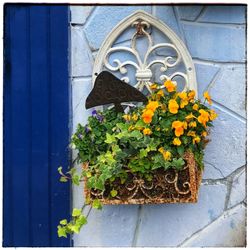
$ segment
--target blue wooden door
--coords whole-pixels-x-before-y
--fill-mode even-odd
[[[68,184],[60,183],[57,169],[60,165],[67,167],[69,163],[69,153],[68,149],[69,137],[69,103],[68,58],[68,5],[38,5],[6,4],[4,10],[4,116],[4,191],[3,246],[70,246],[70,239],[62,239],[57,237],[57,225],[59,220],[69,215],[70,203],[70,188]]]

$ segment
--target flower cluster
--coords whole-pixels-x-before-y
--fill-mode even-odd
[[[84,126],[79,125],[78,129],[72,140],[72,147],[79,149],[79,157],[81,162],[88,162],[90,171],[83,174],[88,177],[87,187],[102,190],[105,188],[105,183],[119,177],[122,180],[126,180],[128,171],[139,173],[144,176],[150,175],[155,169],[162,168],[166,169],[171,167],[180,170],[185,163],[183,159],[183,154],[187,151],[191,151],[194,155],[198,166],[203,167],[203,151],[207,141],[208,129],[217,115],[215,111],[204,104],[212,104],[211,98],[207,91],[204,94],[204,102],[198,101],[195,91],[191,90],[179,92],[177,90],[177,83],[169,79],[162,84],[155,83],[151,85],[152,92],[148,97],[148,102],[144,105],[130,109],[126,114],[118,113],[113,109],[107,109],[102,112],[94,110],[88,124]],[[127,166],[125,170],[123,166]]]

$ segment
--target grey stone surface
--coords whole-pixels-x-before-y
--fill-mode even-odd
[[[243,117],[246,117],[246,105],[245,101],[246,89],[246,77],[244,77],[246,73],[245,65],[235,65],[228,67],[223,70],[221,75],[213,86],[212,85],[210,91],[212,99],[233,111]],[[220,91],[222,88],[224,91]]]
[[[238,24],[245,23],[246,21],[246,6],[236,6],[224,5],[218,6],[214,5],[216,6],[207,6],[203,14],[198,20],[200,22],[223,23],[229,23]]]
[[[70,7],[71,13],[71,24],[84,24],[94,7],[92,6],[84,5],[86,6],[72,6]]]
[[[181,19],[186,20],[194,21],[199,15],[202,10],[204,6],[202,5],[183,5],[178,7]]]
[[[198,234],[194,236],[182,245],[182,247],[246,247],[246,208],[241,204],[236,207],[232,209],[225,212],[219,219],[212,223]]]
[[[244,170],[234,177],[233,180],[231,192],[229,201],[228,206],[229,207],[231,207],[243,201],[246,197],[246,173],[245,168]]]
[[[220,69],[219,67],[214,65],[210,65],[195,63],[195,67],[197,76],[197,78],[198,94],[199,98],[203,97],[203,93],[207,90],[207,88],[216,75]]]
[[[71,57],[71,75],[74,76],[89,76],[92,74],[92,70],[93,60],[91,52],[89,48],[82,29],[77,27],[73,27],[71,30],[71,52],[72,50]]]
[[[165,6],[113,6],[96,6],[94,12],[90,6],[71,6],[71,55],[73,132],[78,123],[85,123],[92,110],[86,111],[84,107],[85,100],[91,89],[91,80],[93,59],[106,36],[119,21],[131,14],[136,10],[141,9],[153,14],[168,25],[187,43],[189,51],[195,60],[199,97],[208,88],[212,98],[216,101],[215,108],[219,116],[215,122],[210,136],[212,140],[205,150],[205,171],[203,175],[204,183],[201,187],[198,204],[182,204],[148,205],[143,206],[139,217],[138,206],[105,206],[103,211],[91,211],[88,222],[79,235],[74,235],[74,246],[104,246],[108,247],[119,246],[230,246],[243,246],[245,241],[245,218],[242,205],[236,205],[243,200],[246,204],[245,187],[245,172],[241,172],[238,168],[246,164],[245,150],[246,132],[244,103],[245,95],[245,72],[243,63],[245,59],[245,26],[236,24],[244,22],[243,8],[227,7],[223,10],[212,5],[203,9],[203,5],[185,5],[173,6],[167,5]],[[73,187],[73,206],[80,208],[84,201],[83,192],[83,185],[79,187]],[[125,32],[117,40],[117,44],[128,45],[132,32]],[[157,42],[161,41],[162,37],[153,29],[153,35]],[[226,187],[232,179],[232,185],[230,197],[228,191],[230,186]],[[154,78],[158,80],[157,71]],[[73,159],[77,153],[73,151]],[[158,56],[163,51],[163,50],[157,52]],[[233,176],[235,170],[237,174]]]
[[[245,150],[246,136],[246,124],[230,115],[230,113],[223,112],[217,109],[214,110],[219,114],[217,118],[214,122],[214,126],[211,130],[210,138],[211,140],[207,146],[205,150],[205,161],[213,165],[220,170],[222,174],[226,177],[235,170],[240,167],[246,164]],[[212,176],[210,173],[210,179]],[[214,177],[217,178],[217,176]]]
[[[75,132],[76,128],[79,123],[84,124],[86,124],[88,117],[91,113],[92,109],[86,110],[85,107],[85,103],[86,99],[92,88],[92,85],[90,77],[89,79],[77,79],[72,82],[72,96],[75,98],[72,98],[72,102],[73,122],[73,132]]]
[[[174,11],[174,6],[157,6],[155,9],[155,15],[159,20],[163,22],[173,30],[179,37],[183,38],[183,34],[181,32],[179,25],[178,20]]]
[[[203,24],[191,24],[183,23],[184,33],[186,37],[187,44],[190,51],[192,57],[208,60],[223,62],[243,62],[246,60],[245,53],[245,27],[243,26],[230,27],[224,26],[219,26]]]
[[[131,14],[137,10],[143,10],[149,12],[151,12],[151,6],[145,6],[141,5],[143,6],[100,6],[96,7],[96,8],[92,14],[86,26],[85,31],[90,46],[92,50],[96,50],[98,49],[105,38],[111,31],[116,25],[119,22],[124,18]]]
[[[133,237],[136,225],[137,218],[138,212],[138,206],[134,205],[121,205],[117,206],[104,206],[101,211],[94,210],[93,208],[88,218],[88,224],[84,226],[79,235],[74,235],[74,246],[84,246],[107,247],[127,247],[132,245]]]
[[[159,247],[176,246],[182,242],[188,237],[214,220],[222,214],[224,206],[226,193],[226,185],[202,185],[200,191],[198,204],[176,204],[154,205],[149,205],[143,206],[140,226],[136,246],[155,247]]]

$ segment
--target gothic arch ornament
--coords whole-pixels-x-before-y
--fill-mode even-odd
[[[119,72],[124,75],[128,72],[128,65],[135,67],[136,71],[135,75],[137,82],[134,86],[141,91],[145,88],[151,93],[150,85],[152,84],[151,79],[153,74],[152,69],[152,65],[157,65],[160,69],[161,73],[160,80],[164,80],[169,79],[174,80],[175,77],[183,77],[185,86],[184,86],[183,90],[191,89],[197,91],[197,87],[195,69],[192,59],[186,47],[182,41],[168,26],[151,15],[143,11],[136,11],[135,13],[129,16],[116,25],[101,45],[94,64],[92,80],[94,85],[96,77],[104,68],[112,72]],[[131,47],[123,46],[118,46],[112,47],[119,36],[128,28],[135,29],[131,39]],[[158,48],[170,48],[175,51],[176,56],[168,55],[157,59],[149,60],[150,54]],[[152,35],[148,31],[150,27],[154,27],[167,37],[170,42],[154,44]],[[141,58],[141,56],[137,50],[136,45],[137,39],[142,36],[145,36],[148,41],[148,47],[144,54],[144,58]],[[125,53],[129,53],[133,55],[135,59],[134,61],[130,60],[126,60],[123,58],[115,58],[111,64],[109,60],[111,54],[119,51]],[[175,71],[169,74],[168,69],[177,67],[182,62],[185,68],[185,72]],[[129,78],[125,76],[121,79],[129,83]]]

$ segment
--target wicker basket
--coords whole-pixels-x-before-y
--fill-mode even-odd
[[[123,184],[115,180],[112,184],[115,189],[119,193],[114,197],[110,197],[110,186],[106,184],[104,192],[88,189],[85,184],[84,192],[86,197],[91,200],[98,199],[105,205],[132,204],[149,204],[172,203],[193,203],[197,202],[198,196],[198,192],[202,177],[202,172],[197,167],[193,154],[186,152],[183,157],[187,164],[185,166],[180,172],[173,169],[165,170],[161,170],[159,169],[154,171],[152,180],[148,181],[139,177],[138,175],[129,173],[129,179]],[[87,168],[85,164],[83,168]],[[86,184],[87,179],[85,179]]]

